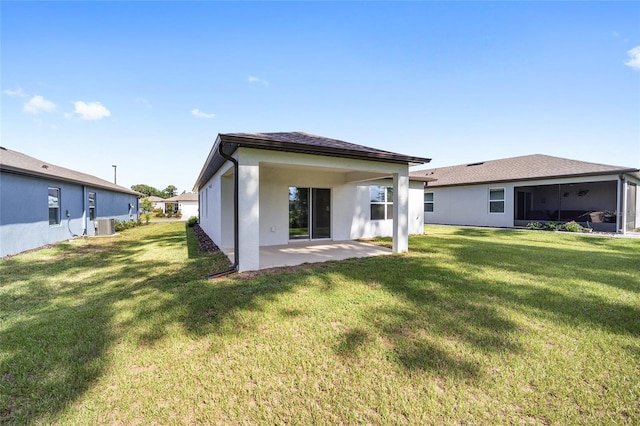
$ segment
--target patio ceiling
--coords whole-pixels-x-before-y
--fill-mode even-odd
[[[393,176],[388,173],[374,172],[369,172],[345,168],[327,167],[322,167],[284,163],[260,162],[261,171],[272,173],[278,173],[284,170],[290,171],[294,171],[302,173],[308,173],[314,170],[331,173],[342,174],[344,178],[344,183],[390,178]]]

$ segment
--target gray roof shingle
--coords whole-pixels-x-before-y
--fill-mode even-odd
[[[240,145],[256,145],[261,148],[266,149],[288,150],[294,152],[304,152],[320,154],[344,154],[345,156],[366,157],[373,159],[419,164],[427,163],[431,160],[427,158],[409,156],[330,138],[301,132],[275,132],[271,133],[230,133],[220,134],[221,139],[226,139],[232,142],[236,142]]]
[[[137,192],[91,175],[62,167],[31,157],[25,154],[2,147],[0,147],[0,170],[15,173],[43,178],[47,178],[66,181],[80,184],[138,196],[143,195]]]
[[[636,175],[640,170],[633,168],[593,163],[538,154],[523,156],[438,168],[428,169],[410,173],[410,176],[416,178],[420,177],[435,179],[435,181],[427,183],[429,187],[448,186],[527,180],[599,175],[627,173]]]
[[[162,201],[167,202],[174,202],[172,203],[179,202],[198,201],[198,193],[187,192],[186,193],[162,200]]]

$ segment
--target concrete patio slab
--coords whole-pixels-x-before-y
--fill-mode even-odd
[[[293,242],[287,245],[269,246],[260,247],[260,269],[276,267],[299,265],[305,263],[315,263],[335,260],[339,260],[393,254],[391,249],[362,242],[356,241],[323,241],[307,242]],[[232,249],[223,249],[233,263],[234,254]]]

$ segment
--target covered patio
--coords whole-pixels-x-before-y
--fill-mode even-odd
[[[393,252],[401,253],[408,251],[408,234],[424,232],[422,210],[424,187],[423,181],[410,182],[408,175],[409,165],[424,163],[430,159],[412,157],[299,132],[260,134],[219,134],[195,186],[199,193],[201,227],[232,260],[234,268],[241,272],[273,267]],[[392,250],[369,246],[354,241],[384,236],[392,238]]]
[[[314,263],[384,255],[392,254],[392,250],[388,248],[350,239],[349,241],[310,241],[298,242],[285,245],[267,246],[260,247],[260,264],[259,269],[264,269],[276,267],[291,266],[299,265],[305,263]],[[234,262],[234,253],[233,249],[222,250],[228,255],[231,262]]]

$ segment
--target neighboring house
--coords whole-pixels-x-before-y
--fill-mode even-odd
[[[525,226],[531,222],[558,221],[562,222],[575,221],[599,231],[624,233],[640,227],[640,195],[637,188],[640,183],[639,169],[592,163],[544,155],[529,155],[518,157],[424,170],[411,173],[410,177],[430,179],[425,188],[424,203],[425,223],[503,227]]]
[[[54,165],[6,148],[0,147],[0,253],[1,257],[65,240],[81,235],[95,235],[97,219],[105,218],[121,220],[137,220],[139,193],[87,174]]]
[[[284,245],[297,241],[322,240],[340,241],[383,236],[393,236],[393,252],[404,252],[408,250],[408,234],[423,234],[423,218],[422,209],[424,186],[423,180],[409,182],[409,166],[427,163],[430,159],[413,157],[299,132],[284,133],[245,133],[219,134],[194,186],[199,194],[199,217],[202,228],[226,253],[232,250],[239,271],[259,270],[261,246]]]
[[[165,199],[157,196],[148,196],[147,199],[151,202],[153,206],[152,208],[155,209],[162,209],[163,213],[165,210]]]
[[[186,220],[192,216],[198,216],[198,193],[184,193],[165,200],[166,208],[165,212],[168,214],[174,215],[180,210],[183,219]]]

